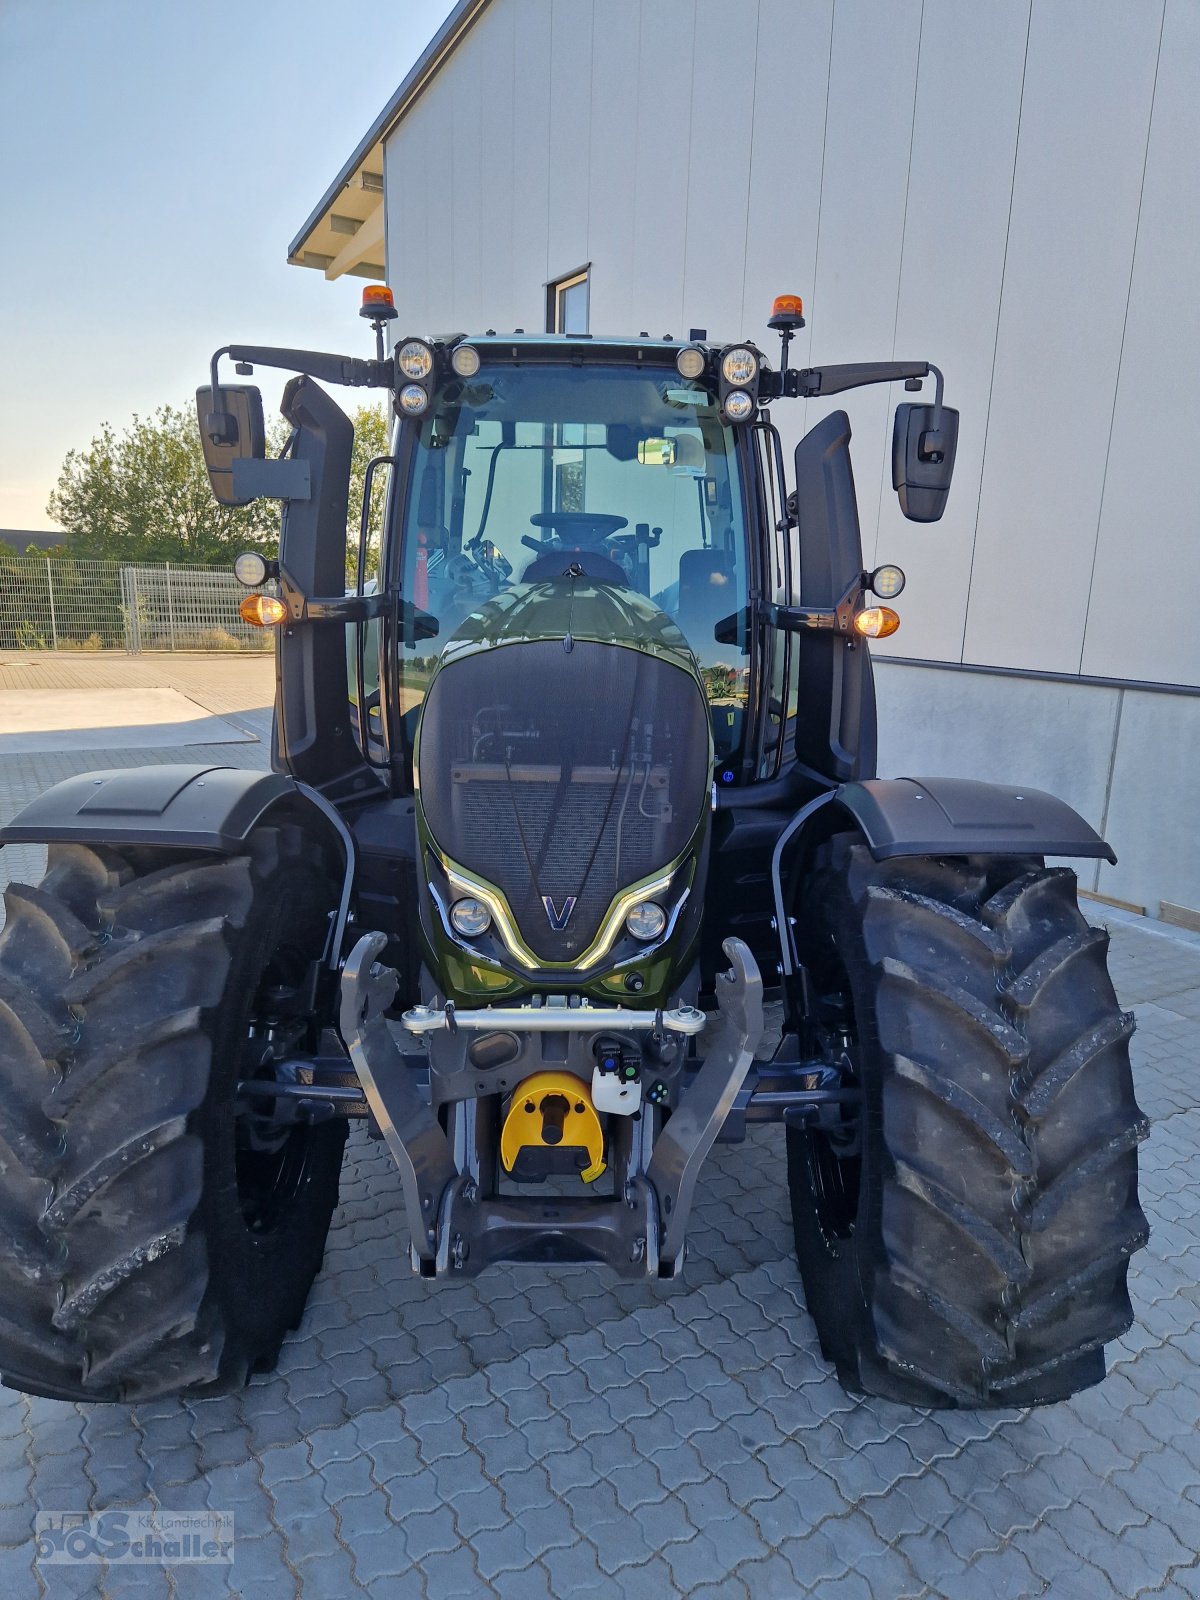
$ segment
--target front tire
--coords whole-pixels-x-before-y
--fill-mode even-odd
[[[298,1126],[280,1137],[239,1112],[236,1083],[269,1065],[270,1039],[311,1029],[296,997],[303,972],[322,949],[333,894],[310,845],[296,828],[261,829],[243,855],[186,859],[179,851],[52,846],[41,886],[10,885],[0,943],[0,1224],[11,1243],[0,1260],[0,1373],[8,1386],[61,1399],[131,1401],[170,1393],[219,1393],[272,1366],[286,1331],[297,1323],[319,1264],[337,1192],[345,1125]]]
[[[1078,909],[1073,872],[1009,858],[903,859],[880,863],[850,834],[825,845],[796,903],[801,952],[821,996],[823,1036],[837,1038],[861,1090],[861,1113],[838,1129],[788,1131],[789,1172],[798,1259],[823,1348],[846,1388],[908,1403],[973,1407],[1025,1405],[1060,1400],[1104,1377],[1104,1345],[1130,1327],[1127,1262],[1149,1235],[1138,1201],[1136,1147],[1148,1129],[1134,1096],[1128,1049],[1134,1018],[1120,1010],[1106,969],[1107,934],[1089,927]]]

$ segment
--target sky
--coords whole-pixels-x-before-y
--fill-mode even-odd
[[[213,350],[232,341],[274,343],[371,355],[374,336],[357,314],[363,282],[286,265],[287,246],[452,7],[452,0],[390,0],[385,6],[315,0],[0,0],[0,528],[39,530],[55,526],[44,508],[69,448],[85,449],[106,421],[118,428],[168,402],[191,405]],[[272,410],[285,380],[263,370],[256,377]]]

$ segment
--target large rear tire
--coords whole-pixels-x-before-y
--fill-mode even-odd
[[[322,948],[334,893],[299,830],[261,829],[244,855],[187,859],[179,851],[50,846],[47,876],[39,887],[10,885],[0,943],[0,1226],[8,1242],[0,1255],[0,1374],[10,1387],[63,1399],[128,1401],[171,1393],[219,1393],[274,1365],[285,1331],[297,1324],[320,1261],[336,1196],[346,1127],[340,1122],[273,1133],[238,1111],[235,1086],[271,1055],[272,1041],[312,1026],[299,999],[304,971]]]
[[[1148,1129],[1134,1096],[1128,1049],[1134,1019],[1119,1008],[1106,968],[1107,934],[1089,927],[1078,909],[1073,872],[1013,858],[902,859],[878,864],[852,834],[825,845],[796,905],[801,952],[822,998],[824,1036],[839,1040],[861,1090],[861,1110],[832,1132],[788,1129],[788,1160],[796,1243],[807,1299],[825,1352],[846,1388],[908,1403],[973,1407],[1028,1405],[1060,1400],[1104,1377],[1104,1344],[1126,1331],[1132,1319],[1126,1280],[1129,1256],[1147,1240],[1148,1228],[1138,1202],[1136,1146]]]

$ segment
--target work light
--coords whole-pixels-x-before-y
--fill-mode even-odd
[[[455,347],[451,357],[451,366],[457,375],[464,378],[471,378],[479,371],[481,360],[478,350],[471,345],[461,344]]]
[[[247,588],[256,588],[266,581],[268,574],[268,564],[265,558],[256,552],[243,552],[236,557],[233,569],[236,580]]]
[[[906,578],[902,569],[892,563],[878,566],[870,575],[868,586],[873,593],[882,599],[893,599],[901,593],[905,586]]]

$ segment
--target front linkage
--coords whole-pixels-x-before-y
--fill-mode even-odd
[[[387,940],[375,932],[356,942],[341,978],[340,1028],[375,1119],[401,1174],[414,1269],[425,1276],[472,1276],[498,1260],[602,1261],[625,1277],[673,1277],[682,1265],[686,1232],[699,1173],[748,1075],[763,1029],[762,978],[747,945],[733,937],[723,944],[731,968],[716,979],[721,1019],[718,1036],[656,1139],[654,1110],[648,1103],[637,1119],[622,1119],[629,1138],[613,1141],[613,1199],[495,1195],[479,1160],[478,1118],[486,1100],[508,1085],[487,1072],[450,1073],[430,1054],[430,1100],[422,1094],[417,1076],[397,1044],[384,1015],[398,988],[398,974],[377,962]],[[457,1011],[449,1001],[442,1010],[420,1006],[404,1014],[404,1024],[420,1038],[439,1031],[526,1030],[591,1037],[613,1023],[604,1011],[589,1004]],[[621,1027],[692,1036],[704,1026],[703,1013],[684,1007],[657,1013],[620,1012]],[[431,1107],[445,1104],[449,1134]],[[467,1095],[462,1099],[443,1099],[447,1087]]]

